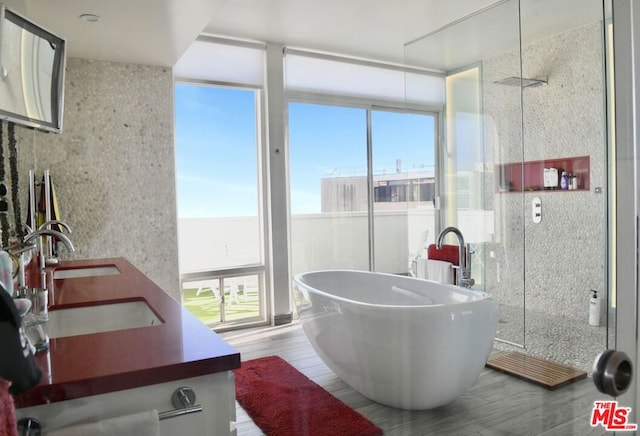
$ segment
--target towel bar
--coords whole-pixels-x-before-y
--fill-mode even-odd
[[[194,413],[201,412],[203,409],[201,405],[195,405],[195,406],[183,408],[184,409],[176,409],[168,411],[158,413],[159,420],[163,420]]]
[[[195,392],[189,387],[182,387],[173,392],[171,399],[174,409],[163,412],[158,412],[158,416],[159,420],[163,420],[199,412],[203,410],[202,405],[192,405],[196,398]],[[42,424],[35,418],[26,417],[19,420],[17,424],[18,428],[18,434],[21,436],[40,436],[42,431]]]
[[[158,413],[159,419],[162,420],[184,415],[193,413],[202,412],[202,406],[193,404],[196,398],[195,392],[189,387],[180,387],[172,395],[171,399],[174,410]]]

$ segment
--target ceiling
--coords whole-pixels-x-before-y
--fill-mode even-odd
[[[405,62],[405,44],[446,25],[494,4],[495,0],[209,0],[1,0],[17,12],[66,39],[68,44],[68,56],[75,57],[152,65],[173,66],[198,35],[203,32],[226,37],[283,43],[288,46],[401,64]],[[542,5],[553,9],[552,18],[560,22],[580,14],[586,3],[598,4],[598,1],[570,0],[523,0],[523,4]],[[79,16],[86,13],[101,16],[101,21],[92,23],[81,20]],[[549,14],[536,18],[536,8],[530,8],[532,18],[545,23],[549,22]],[[458,51],[463,44],[456,44]],[[457,37],[464,38],[457,32]]]
[[[459,18],[493,4],[496,0],[274,0],[232,0],[224,3],[210,21],[204,31],[216,34],[237,36],[283,43],[289,46],[402,64],[404,57],[404,44]]]

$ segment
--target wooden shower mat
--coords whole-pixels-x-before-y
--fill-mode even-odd
[[[527,355],[517,352],[504,352],[490,358],[485,366],[542,386],[550,390],[553,390],[586,377],[587,373],[583,371],[564,365],[556,363],[536,357]]]

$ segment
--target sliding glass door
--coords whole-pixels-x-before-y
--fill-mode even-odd
[[[366,120],[367,114],[366,109],[294,102],[289,104],[289,153],[292,273],[329,268],[369,269],[367,155],[367,137]]]
[[[289,154],[292,273],[329,268],[359,269],[402,274],[410,274],[413,259],[422,254],[427,243],[434,240],[436,212],[434,206],[436,191],[435,157],[437,132],[437,116],[433,113],[380,109],[368,106],[352,107],[292,101],[289,105]]]
[[[436,116],[432,114],[393,111],[373,110],[371,114],[371,124],[373,204],[373,214],[374,270],[378,272],[406,274],[412,270],[414,261],[419,257],[424,257],[427,246],[435,241],[436,219],[435,199],[436,195]]]

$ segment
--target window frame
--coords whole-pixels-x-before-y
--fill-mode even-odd
[[[268,246],[269,199],[268,190],[268,171],[266,159],[267,151],[265,90],[263,86],[210,80],[194,79],[175,77],[173,83],[174,91],[176,85],[182,85],[205,86],[250,91],[254,91],[255,106],[257,167],[256,165],[258,188],[258,218],[260,238],[259,244],[261,261],[251,264],[220,268],[213,268],[201,271],[186,273],[180,272],[179,282],[181,293],[184,284],[192,281],[209,280],[222,280],[247,275],[258,275],[260,279],[259,316],[236,321],[222,321],[217,324],[210,325],[214,330],[219,332],[241,328],[246,328],[256,326],[269,325],[271,317],[271,310],[272,291],[270,287],[271,280],[270,261]],[[176,185],[178,175],[176,172]]]
[[[440,207],[440,193],[443,186],[442,181],[442,170],[444,147],[443,129],[445,108],[435,106],[365,98],[325,94],[312,92],[285,91],[285,105],[287,116],[285,120],[287,133],[289,129],[289,121],[288,110],[290,103],[310,104],[361,109],[366,110],[367,166],[368,201],[369,241],[369,271],[375,271],[375,260],[374,227],[375,211],[374,207],[375,199],[375,190],[372,167],[372,135],[371,114],[375,111],[381,111],[425,115],[434,117],[435,132],[434,157],[435,171],[434,204],[435,212],[434,216],[436,229],[440,229],[443,211]],[[292,253],[292,243],[291,226],[289,225],[288,233],[289,245],[289,253]],[[289,134],[285,137],[287,156],[290,151]],[[289,197],[287,214],[291,219],[291,198]],[[290,182],[289,173],[286,178]],[[291,169],[287,167],[287,174]],[[289,261],[291,269],[291,259]]]

